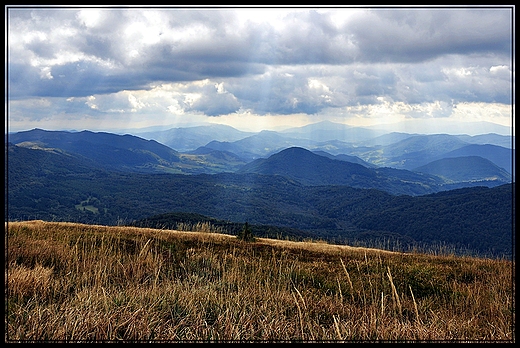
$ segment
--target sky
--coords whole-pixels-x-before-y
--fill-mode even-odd
[[[167,128],[213,123],[227,124],[243,131],[278,130],[327,120],[352,126],[385,127],[394,131],[427,133],[436,132],[486,132],[486,127],[473,130],[474,122],[488,122],[504,126],[507,135],[514,133],[514,5],[487,7],[221,7],[73,7],[48,7],[5,5],[6,26],[5,125],[9,132],[33,129],[115,131],[161,126]]]

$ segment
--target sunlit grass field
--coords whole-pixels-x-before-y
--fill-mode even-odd
[[[515,338],[515,293],[514,262],[504,260],[396,252],[336,245],[316,241],[300,242],[259,238],[252,242],[245,242],[235,236],[212,232],[210,226],[199,226],[200,231],[179,231],[126,227],[28,221],[6,223],[5,274],[5,342],[28,341],[274,341],[492,341],[514,342]]]

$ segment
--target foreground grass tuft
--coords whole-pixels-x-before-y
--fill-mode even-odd
[[[5,341],[230,341],[364,341],[397,340],[420,341],[514,341],[514,265],[511,261],[463,257],[397,253],[312,242],[296,242],[256,238],[254,242],[246,242],[230,235],[211,233],[29,221],[6,223],[5,312]]]

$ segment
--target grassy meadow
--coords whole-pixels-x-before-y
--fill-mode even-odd
[[[199,231],[180,231],[37,221],[5,223],[5,342],[32,341],[272,341],[435,341],[494,341],[515,342],[514,266],[510,260],[487,259],[415,253],[401,253],[329,244],[317,241],[300,242],[259,238],[249,243],[232,236],[211,231],[210,226],[199,226]]]

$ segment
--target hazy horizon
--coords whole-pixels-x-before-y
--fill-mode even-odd
[[[343,124],[353,128],[359,127],[364,129],[379,130],[389,133],[394,132],[416,134],[442,134],[461,135],[465,134],[471,136],[485,134],[496,134],[506,136],[514,136],[514,126],[508,127],[489,122],[464,122],[454,123],[449,126],[443,125],[437,120],[430,120],[430,124],[427,127],[423,119],[423,122],[417,122],[411,121],[407,123],[395,124],[367,126],[352,126],[347,124]],[[10,129],[8,133],[14,133],[28,131],[35,129],[42,129],[48,131],[62,131],[77,132],[86,130],[94,132],[105,132],[119,134],[131,134],[139,136],[140,133],[163,131],[175,128],[187,128],[204,126],[219,125],[228,126],[243,132],[257,133],[263,131],[268,131],[283,132],[292,128],[297,128],[320,123],[325,121],[310,123],[300,126],[280,126],[275,128],[257,129],[244,129],[221,123],[212,123],[208,122],[202,123],[163,125],[159,125],[147,127],[115,129],[116,128],[90,129],[81,129],[62,127],[52,129],[37,127],[22,129]],[[327,121],[336,124],[342,124],[337,122]]]

